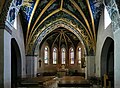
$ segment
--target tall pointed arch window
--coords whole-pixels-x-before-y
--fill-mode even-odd
[[[61,57],[62,61],[62,64],[66,64],[65,63],[66,52],[65,48],[62,48],[62,59]]]
[[[53,64],[57,64],[57,48],[55,46],[53,49]]]
[[[74,50],[71,46],[70,51],[70,64],[74,64]]]
[[[79,46],[78,51],[78,62],[80,65],[81,61],[81,48]]]
[[[48,64],[48,60],[49,56],[48,46],[46,46],[44,50],[44,63],[47,64]]]

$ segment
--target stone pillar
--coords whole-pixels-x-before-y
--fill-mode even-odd
[[[0,29],[0,43],[1,41],[0,46],[0,87],[4,88],[4,29]]]
[[[11,88],[11,37],[10,33],[8,33],[5,29],[4,32],[4,88]]]
[[[38,61],[37,56],[31,55],[27,55],[26,58],[26,65],[27,73],[26,71],[27,77],[35,77],[37,73],[37,65],[38,67],[37,63]]]
[[[114,47],[115,47],[114,50],[115,48],[114,53],[114,86],[115,88],[119,88],[120,86],[120,27],[119,30],[118,29],[115,33],[114,31],[114,42],[115,40],[114,44],[115,42]]]
[[[31,55],[27,56],[26,57],[26,73],[27,77],[33,77],[34,75],[33,71],[34,73],[34,56],[29,56]]]
[[[1,28],[0,29],[0,87],[5,88],[11,88],[11,36],[10,29],[3,27]]]
[[[36,76],[38,67],[39,59],[37,55],[35,56],[34,57],[34,77],[38,76],[37,75]]]
[[[96,75],[95,74],[95,56],[87,56],[87,75],[88,77]]]
[[[115,88],[119,88],[120,86],[120,62],[119,64],[120,60],[120,57],[119,59],[120,55],[120,14],[118,13],[120,13],[117,5],[115,0],[111,0],[108,2],[106,2],[106,6],[112,21],[112,26],[114,37],[114,86]]]

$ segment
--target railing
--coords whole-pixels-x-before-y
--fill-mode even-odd
[[[111,88],[111,82],[107,74],[104,74],[104,88]]]

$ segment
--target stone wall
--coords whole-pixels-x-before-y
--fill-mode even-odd
[[[102,48],[107,37],[109,37],[113,39],[114,39],[113,36],[112,24],[110,24],[105,30],[104,27],[104,12],[103,10],[100,18],[100,19],[98,31],[97,35],[97,39],[96,50],[95,60],[96,64],[96,76],[100,77],[101,75],[100,76],[101,72],[101,56]]]
[[[12,38],[16,38],[15,39],[19,47],[21,56],[21,60],[22,66],[21,64],[22,68],[21,66],[22,70],[21,68],[22,73],[22,77],[24,77],[26,74],[26,64],[25,51],[24,38],[23,33],[22,29],[23,31],[20,20],[19,15],[17,17],[17,29],[14,29],[13,27],[12,32]]]

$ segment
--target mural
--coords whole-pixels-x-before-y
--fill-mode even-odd
[[[77,24],[79,28],[84,30],[83,26],[75,19],[71,16],[68,14],[64,12],[61,11],[55,14],[49,18],[44,22],[43,23],[43,24],[39,26],[38,30],[40,30],[45,26],[49,24],[54,21],[56,21],[56,20],[61,18],[68,19],[70,19],[67,21],[71,21],[73,24]],[[38,31],[35,32],[38,33]],[[39,22],[38,21],[38,23],[39,23]]]
[[[97,28],[100,17],[103,6],[102,1],[100,0],[89,0],[91,9],[92,11],[93,16],[95,24],[96,24],[96,29],[99,29]]]
[[[63,5],[65,9],[66,9],[72,12],[73,14],[76,10],[76,9],[69,0],[65,0],[64,5]]]
[[[21,8],[21,9],[23,12],[24,17],[27,22],[29,22],[30,17],[35,4],[35,1],[33,0],[24,0],[24,2]]]
[[[9,13],[9,18],[10,24],[15,18],[15,8],[14,8],[10,10]]]
[[[17,15],[21,6],[23,1],[21,0],[13,0],[9,9],[9,11],[7,17],[7,21],[12,25],[13,25],[15,18]]]
[[[16,5],[17,6],[22,4],[22,0],[14,0],[14,2]]]
[[[30,46],[29,45],[34,39],[34,35],[35,35],[43,29],[48,24],[52,23],[56,20],[61,18],[65,19],[64,18],[68,19],[68,21],[74,25],[76,25],[76,29],[77,27],[81,33],[82,36],[83,32],[85,36],[90,36],[88,38],[88,39],[95,42],[93,42],[90,46],[87,46],[91,48],[91,52],[93,52],[92,49],[93,47],[95,51],[95,48],[96,38],[99,21],[103,4],[102,4],[101,0],[41,0],[38,2],[37,3],[36,10],[35,10],[32,18],[30,21],[30,17],[35,5],[36,1],[37,0],[24,0],[23,4],[21,8],[22,18],[24,19],[22,19],[24,23],[23,24],[23,29],[26,29],[26,31],[24,31],[24,35],[26,39],[25,39],[27,44],[26,45]],[[90,11],[91,13],[92,10],[92,15],[91,15]],[[92,18],[91,16],[93,16],[93,20]],[[28,27],[28,23],[30,23],[29,25]],[[82,33],[81,31],[80,29],[82,29]],[[90,9],[89,7],[90,4]],[[85,38],[87,37],[83,37]],[[91,8],[91,11],[90,10]]]

